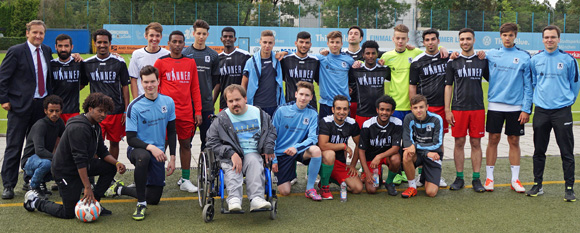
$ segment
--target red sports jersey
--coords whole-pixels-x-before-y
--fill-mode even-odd
[[[202,105],[196,64],[194,59],[184,57],[177,59],[172,58],[168,55],[165,55],[157,60],[154,65],[159,71],[159,92],[172,98],[175,103],[176,114],[176,118],[185,121],[194,121],[193,114],[195,109],[195,115],[201,115]]]

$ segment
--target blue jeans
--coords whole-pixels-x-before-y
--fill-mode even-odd
[[[30,181],[30,185],[32,189],[39,188],[40,182],[47,182],[51,180],[51,176],[46,174],[50,174],[51,166],[51,161],[47,159],[42,159],[38,157],[39,156],[35,154],[29,157],[25,165],[24,170],[28,175],[32,177]]]

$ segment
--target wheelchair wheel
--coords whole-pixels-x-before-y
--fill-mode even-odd
[[[270,214],[270,218],[271,220],[275,220],[276,219],[277,211],[277,199],[275,198],[273,198],[271,202],[272,210],[271,208]]]
[[[203,209],[202,216],[204,222],[208,223],[212,221],[215,213],[213,204],[206,204]]]
[[[206,189],[207,191],[211,188],[206,186],[207,181],[209,173],[208,169],[208,165],[206,157],[206,154],[202,152],[199,157],[198,164],[198,174],[197,179],[198,191],[197,193],[200,207],[202,207],[203,208],[206,203],[207,193]]]

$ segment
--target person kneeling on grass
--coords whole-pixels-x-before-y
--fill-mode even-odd
[[[439,188],[439,183],[441,175],[443,154],[442,149],[442,141],[443,135],[442,118],[437,114],[427,111],[428,107],[427,100],[423,95],[416,95],[410,99],[412,114],[408,114],[404,119],[403,126],[403,166],[408,177],[409,187],[400,195],[404,198],[409,198],[417,195],[417,189],[414,170],[418,166],[423,166],[423,174],[425,177],[425,186],[426,194],[430,197],[435,197]]]
[[[228,108],[220,112],[214,120],[208,130],[207,140],[207,147],[213,151],[224,173],[224,182],[226,186],[228,195],[227,201],[229,211],[241,211],[244,174],[245,178],[248,199],[250,200],[250,210],[265,209],[271,208],[271,203],[264,199],[265,187],[264,162],[262,156],[268,161],[275,159],[274,152],[276,137],[276,131],[267,112],[259,108],[247,104],[247,98],[245,89],[241,85],[233,84],[224,89],[225,98]]]
[[[81,192],[84,192],[82,200],[86,203],[92,203],[100,200],[111,183],[116,173],[124,174],[126,170],[125,165],[114,158],[105,146],[99,123],[104,120],[108,112],[113,110],[114,104],[111,98],[99,92],[88,95],[83,104],[84,114],[71,118],[68,122],[53,158],[51,170],[59,189],[62,200],[62,205],[47,200],[39,199],[36,190],[29,190],[25,195],[24,208],[29,211],[38,210],[59,218],[68,219],[75,218],[74,209],[81,196]],[[89,180],[89,176],[99,176],[98,182],[93,188]],[[112,215],[111,211],[102,207],[101,216]]]

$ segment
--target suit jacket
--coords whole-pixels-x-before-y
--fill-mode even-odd
[[[10,102],[12,111],[17,114],[23,114],[28,113],[31,109],[33,99],[36,87],[36,80],[37,78],[35,70],[33,57],[28,46],[27,42],[10,47],[0,67],[0,103]],[[50,62],[52,59],[52,52],[50,47],[43,44],[41,46],[48,70],[45,84],[47,93],[49,94],[53,91],[50,85],[50,77],[51,73],[50,68]]]

